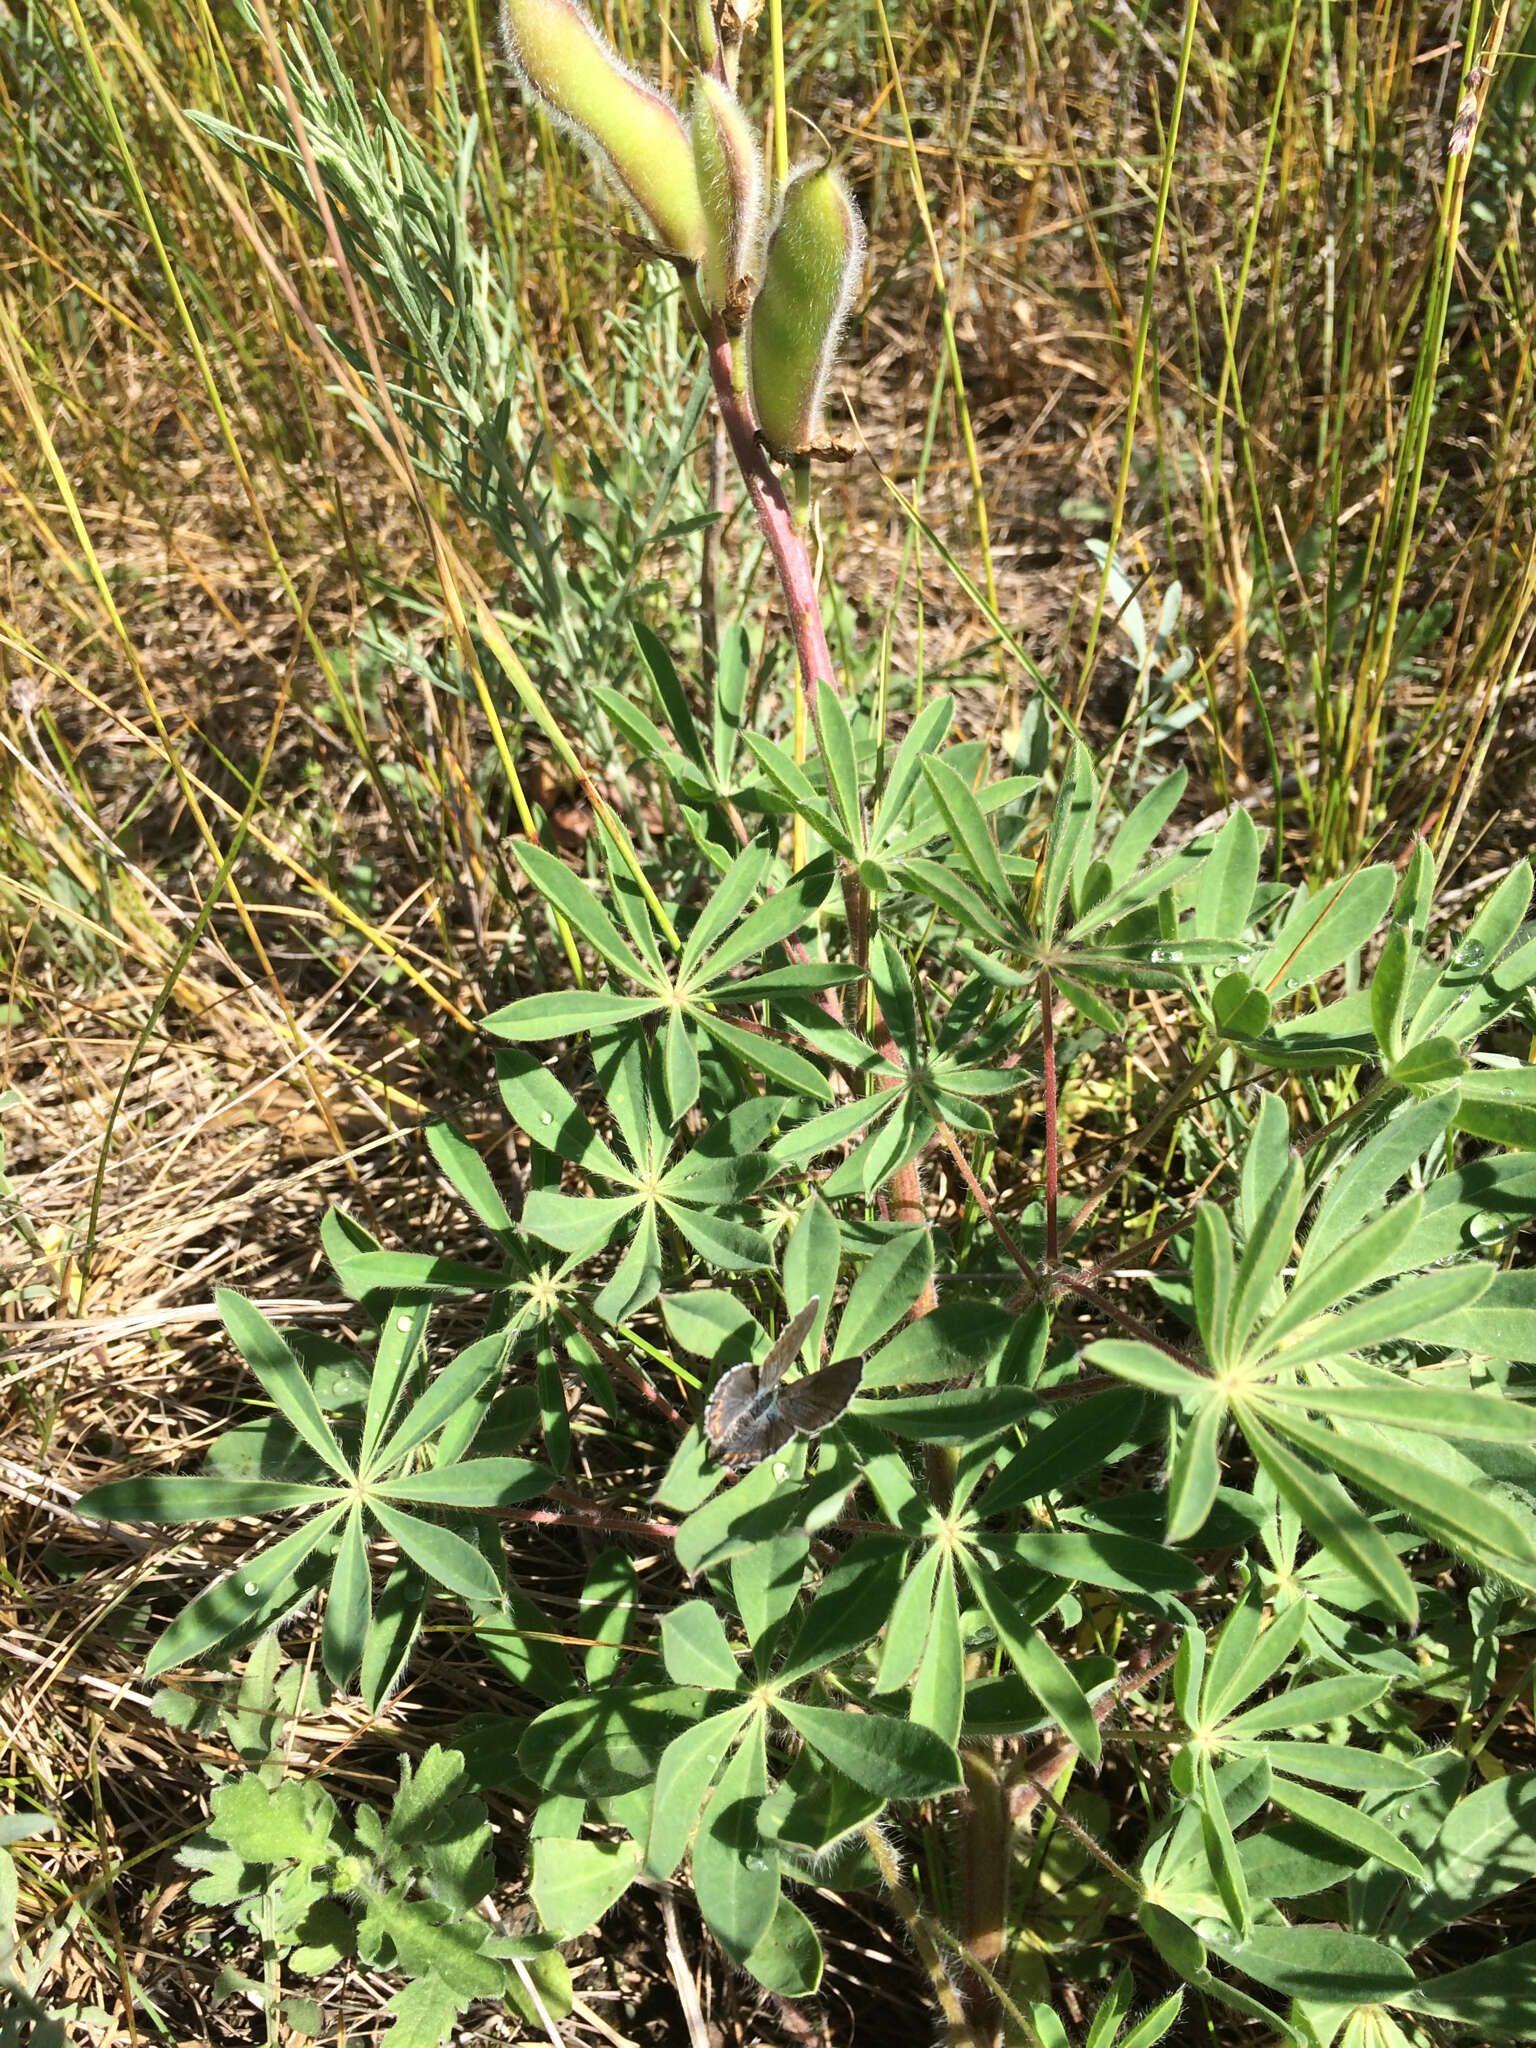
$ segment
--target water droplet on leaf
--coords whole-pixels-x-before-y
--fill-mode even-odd
[[[1481,966],[1486,956],[1486,949],[1480,941],[1469,939],[1458,946],[1452,956],[1452,966],[1460,968],[1475,969]]]
[[[1518,1226],[1520,1219],[1505,1217],[1489,1212],[1473,1215],[1468,1225],[1469,1234],[1477,1243],[1490,1243],[1505,1235]]]
[[[246,1597],[251,1598],[258,1597],[260,1589],[256,1582],[247,1579],[243,1586],[243,1591]]]

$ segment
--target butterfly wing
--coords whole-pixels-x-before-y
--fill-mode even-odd
[[[778,1400],[764,1407],[759,1397],[775,1388],[801,1347],[815,1319],[820,1297],[813,1297],[789,1323],[761,1362],[750,1362],[730,1368],[716,1384],[705,1410],[703,1430],[717,1458],[733,1470],[753,1465],[785,1446],[799,1426],[785,1417]]]
[[[861,1378],[861,1361],[852,1359],[839,1362],[785,1388],[780,1393],[777,1405],[778,1415],[790,1424],[792,1430],[809,1434],[818,1434],[840,1418],[854,1398]]]
[[[765,1388],[777,1384],[797,1356],[815,1320],[819,1305],[819,1296],[812,1296],[802,1309],[793,1317],[771,1348],[760,1368],[760,1385]]]

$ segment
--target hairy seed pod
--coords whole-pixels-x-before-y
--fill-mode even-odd
[[[806,451],[818,435],[824,391],[844,319],[863,270],[863,226],[841,176],[827,164],[803,167],[786,184],[767,251],[764,280],[751,315],[750,358],[752,393],[759,429],[770,450],[782,460]]]
[[[708,239],[688,131],[674,108],[621,62],[577,0],[503,0],[501,23],[505,48],[525,87],[606,167],[649,224],[667,253],[696,263],[703,258]]]
[[[732,91],[709,75],[701,73],[695,77],[692,96],[691,129],[697,183],[704,210],[708,237],[702,271],[706,301],[715,312],[726,306],[738,281],[751,267],[760,216],[762,179],[760,159],[747,117]]]

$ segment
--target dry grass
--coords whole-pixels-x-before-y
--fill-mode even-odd
[[[393,1243],[458,1233],[412,1138],[427,1113],[476,1114],[484,1063],[469,1031],[524,939],[497,842],[517,821],[487,773],[497,736],[458,668],[474,589],[495,589],[494,552],[439,489],[414,490],[388,431],[361,432],[350,415],[367,388],[322,329],[389,331],[365,284],[350,306],[310,224],[176,114],[191,106],[259,127],[271,47],[189,5],[21,11],[0,33],[0,539],[0,746],[0,1091],[4,1138],[1,1743],[14,1804],[50,1815],[55,1833],[20,1850],[23,1929],[46,1995],[92,2043],[260,2039],[256,2015],[209,2004],[204,1928],[173,1860],[220,1744],[155,1720],[137,1677],[151,1611],[239,1554],[238,1530],[173,1552],[80,1526],[71,1500],[121,1469],[185,1467],[248,1400],[209,1306],[215,1283],[247,1286],[280,1315],[344,1330],[350,1313],[317,1263],[317,1220],[340,1200]],[[872,293],[846,377],[853,426],[932,531],[916,529],[867,465],[837,474],[823,511],[828,572],[852,597],[850,664],[859,683],[960,675],[976,729],[1002,730],[1021,672],[996,640],[999,620],[1099,734],[1125,728],[1149,766],[1193,759],[1201,810],[1238,797],[1271,818],[1279,775],[1294,865],[1341,864],[1427,824],[1475,880],[1528,843],[1533,700],[1530,305],[1519,156],[1482,158],[1460,240],[1438,238],[1454,82],[1451,9],[1398,1],[1367,11],[1224,7],[1196,33],[1160,262],[1148,283],[1155,194],[1176,99],[1177,28],[1008,9],[892,22],[907,57],[910,149],[882,60],[877,15],[803,24],[796,48],[842,51],[791,89],[849,158],[873,227]],[[568,358],[600,361],[604,304],[636,288],[584,182],[551,201],[549,136],[534,143],[468,49],[460,88],[496,121],[488,236],[522,252],[521,311],[541,372],[529,419],[553,428],[555,475],[579,491],[582,447],[606,429],[561,373]],[[374,1728],[337,1703],[287,1733],[293,1752],[367,1790],[386,1755],[485,1705],[483,1675],[448,1643]],[[1176,576],[1191,667],[1165,694],[1183,727],[1152,727],[1084,538],[1112,541],[1150,619]],[[681,2040],[660,1925],[636,1911],[580,1979],[589,2004],[641,2040]],[[901,2038],[908,1980],[888,1927],[838,1922],[824,2039]],[[431,8],[364,9],[346,55],[421,126],[445,31]],[[548,812],[571,802],[566,770],[502,698],[525,796]],[[790,2021],[746,2008],[729,1971],[699,1963],[722,2038],[770,2039]],[[367,630],[406,640],[421,663],[357,658]],[[349,2036],[368,2036],[379,1987],[348,1987]],[[1447,383],[1422,348],[1440,294]],[[577,1552],[551,1544],[528,1569],[568,1578]],[[1524,8],[1494,13],[1508,52],[1522,47]],[[943,349],[946,302],[964,386],[959,402]],[[913,204],[920,169],[942,277]],[[937,543],[957,557],[979,595],[962,595]],[[573,2019],[569,2042],[619,2038]],[[1318,47],[1330,12],[1347,44]]]

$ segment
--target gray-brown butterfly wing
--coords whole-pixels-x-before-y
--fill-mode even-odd
[[[728,1467],[741,1468],[755,1464],[787,1444],[799,1426],[782,1412],[783,1396],[773,1393],[804,1342],[819,1309],[819,1297],[813,1297],[790,1321],[761,1362],[749,1362],[729,1369],[716,1384],[705,1410],[703,1430],[714,1454]]]
[[[839,1419],[851,1403],[861,1379],[861,1361],[854,1359],[839,1362],[782,1389],[777,1406],[778,1414],[791,1424],[793,1431],[816,1435]]]

